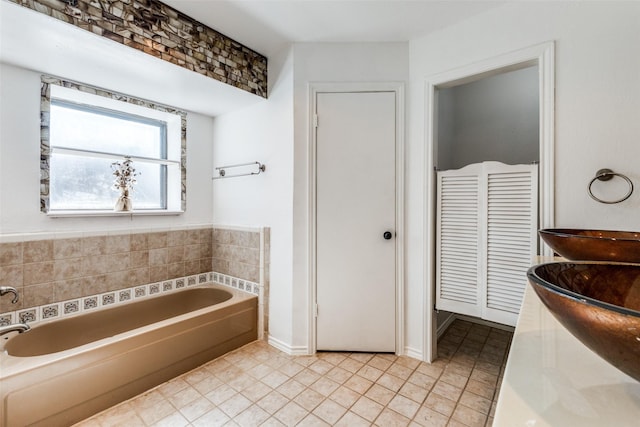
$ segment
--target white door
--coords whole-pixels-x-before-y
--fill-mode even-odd
[[[395,352],[396,310],[395,260],[396,248],[395,228],[396,224],[395,164],[396,160],[396,109],[395,92],[352,92],[348,93],[318,93],[316,100],[317,123],[316,136],[317,149],[316,156],[316,210],[317,350]]]

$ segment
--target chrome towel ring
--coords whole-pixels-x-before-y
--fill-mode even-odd
[[[614,172],[610,169],[601,169],[596,172],[596,176],[591,180],[588,186],[588,192],[591,198],[596,201],[601,203],[608,204],[614,204],[619,203],[629,198],[633,192],[634,188],[632,181],[626,176],[622,174]],[[595,196],[592,191],[592,187],[593,183],[597,180],[602,181],[607,181],[611,180],[615,175],[623,179],[628,183],[629,187],[629,191],[621,198],[617,200],[610,200],[612,201],[603,200]]]

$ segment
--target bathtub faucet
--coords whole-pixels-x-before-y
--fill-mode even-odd
[[[13,293],[14,296],[11,302],[14,304],[18,302],[19,296],[18,297],[18,292],[14,287],[6,286],[0,286],[0,296],[2,296],[8,293]]]
[[[16,324],[1,326],[0,329],[0,336],[5,334],[8,333],[18,331],[16,332],[22,333],[29,330],[30,328],[29,324],[23,323],[18,323],[20,324]]]

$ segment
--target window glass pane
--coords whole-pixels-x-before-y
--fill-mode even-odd
[[[66,105],[51,102],[50,137],[51,146],[58,146],[126,155],[159,158],[166,158],[166,150],[164,146],[163,126],[161,122],[145,122],[143,118],[139,121],[127,119],[101,111],[79,108],[73,108]]]
[[[136,177],[136,181],[131,196],[133,200],[133,209],[165,209],[166,205],[165,196],[166,192],[164,183],[166,180],[166,166],[157,164],[134,162],[133,165],[139,175]]]
[[[55,154],[50,157],[50,208],[54,210],[61,209],[75,210],[92,209],[112,209],[118,196],[118,192],[113,187],[114,178],[112,174],[111,166],[112,160],[103,158],[87,157],[59,154]]]

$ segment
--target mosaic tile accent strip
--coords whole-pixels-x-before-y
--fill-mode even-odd
[[[170,107],[143,100],[133,97],[80,83],[44,75],[41,78],[41,114],[40,118],[41,138],[40,143],[41,147],[40,162],[40,210],[44,213],[49,213],[50,175],[50,119],[51,85],[55,85],[136,105],[163,112],[179,115],[181,120],[181,209],[186,211],[186,152],[187,116],[186,112]]]
[[[59,307],[56,303],[55,305],[50,305],[42,307],[42,316],[41,316],[43,320],[58,317],[60,312]]]
[[[77,299],[73,301],[68,301],[63,304],[63,315],[65,315],[77,313],[80,311],[80,303]]]
[[[176,10],[156,0],[111,0],[107,1],[85,0],[9,0],[14,3],[47,15],[80,28],[176,65],[265,98],[267,97],[267,58],[243,45]]]
[[[4,314],[0,316],[0,327],[5,326],[7,326],[13,323],[13,316],[10,312],[9,314]]]
[[[220,273],[209,272],[201,274],[185,277],[161,283],[154,283],[120,290],[116,292],[110,292],[98,295],[93,295],[78,299],[69,300],[54,304],[50,304],[12,312],[3,313],[0,317],[0,326],[13,323],[13,318],[22,323],[30,323],[73,315],[84,311],[116,306],[122,303],[130,302],[131,300],[156,296],[163,293],[175,292],[187,287],[215,283],[225,285],[221,281],[227,280],[237,284],[232,287],[261,297],[259,284],[224,275]],[[199,283],[199,279],[215,278],[219,280],[207,280]],[[241,282],[245,283],[244,289],[237,285]]]

